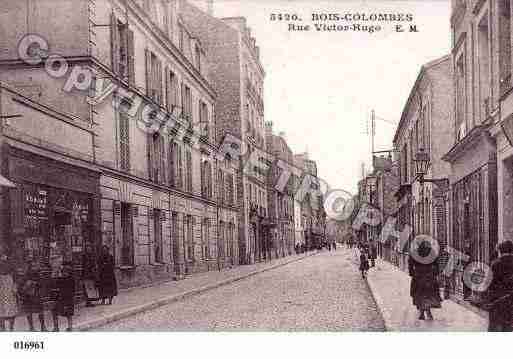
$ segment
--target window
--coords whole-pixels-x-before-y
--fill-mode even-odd
[[[499,0],[499,39],[500,53],[499,57],[500,75],[501,94],[503,94],[511,88],[511,63],[512,59],[511,52],[511,0]]]
[[[199,46],[196,45],[195,48],[195,60],[197,69],[201,72],[201,51],[199,47]]]
[[[137,214],[138,207],[133,205],[132,209],[129,203],[121,203],[120,208],[120,212],[121,232],[122,236],[121,253],[121,265],[126,266],[130,266],[134,265],[134,249],[133,226],[133,215]]]
[[[189,86],[188,86],[184,83],[182,83],[182,91],[181,89],[182,103],[183,112],[184,118],[185,116],[188,121],[192,120],[192,99],[191,90]]]
[[[230,258],[233,258],[234,256],[234,245],[235,229],[235,225],[232,223],[230,223],[229,226],[229,241],[228,254]]]
[[[162,136],[157,133],[155,134],[150,134],[148,140],[150,142],[148,145],[148,155],[150,174],[150,180],[156,183],[165,183],[165,151],[164,140]]]
[[[174,142],[170,142],[169,145],[169,151],[168,155],[169,159],[168,178],[169,186],[174,187],[178,186],[177,185],[176,181],[177,165],[178,162],[177,157],[178,152],[177,148],[178,144]]]
[[[201,134],[204,138],[208,139],[210,138],[209,117],[207,104],[200,100],[199,103],[200,126],[200,130]]]
[[[163,211],[159,209],[154,209],[154,248],[155,262],[159,263],[163,263],[163,236],[162,229],[163,215]]]
[[[203,250],[202,251],[203,259],[209,259],[211,258],[210,247],[210,219],[206,218],[203,219],[202,232],[202,246]]]
[[[226,177],[226,183],[227,181],[226,188],[227,186],[226,193],[226,199],[229,205],[235,205],[234,200],[234,181],[233,174],[227,174]]]
[[[124,112],[119,112],[119,154],[120,152],[119,161],[119,166],[121,170],[126,171],[130,171],[130,129],[129,125],[130,121],[128,115]]]
[[[478,52],[479,72],[480,94],[480,107],[481,121],[485,121],[489,112],[489,101],[491,93],[490,68],[490,50],[489,31],[488,14],[486,13],[478,24]]]
[[[146,87],[147,95],[158,104],[163,104],[162,77],[162,66],[161,62],[155,54],[147,49],[146,49],[145,53],[146,61]]]
[[[183,157],[182,152],[183,154],[181,147],[177,145],[176,147],[177,151],[177,155],[178,171],[177,176],[175,180],[176,186],[178,188],[183,189],[184,185],[184,180],[183,161]]]
[[[424,149],[429,155],[431,151],[431,127],[428,109],[428,104],[427,104],[423,107],[422,112],[423,126],[425,139],[424,140]]]
[[[225,256],[225,223],[222,221],[220,221],[219,224],[219,228],[218,232],[219,238],[219,243],[218,254],[219,258],[224,258]]]
[[[187,260],[190,261],[194,261],[194,238],[193,233],[194,219],[191,215],[187,215],[186,220],[186,227],[187,235],[186,239],[187,249]]]
[[[111,59],[112,71],[124,80],[127,80],[131,83],[133,83],[134,77],[134,36],[133,31],[129,30],[128,25],[119,21],[114,14],[111,14],[111,23],[110,27],[111,39]]]
[[[184,49],[184,45],[185,39],[184,41],[185,32],[182,26],[179,26],[179,48],[183,53]]]
[[[224,185],[225,187],[224,174],[223,172],[220,168],[218,171],[217,185],[218,183],[218,201],[220,204],[224,204],[225,202],[225,190]]]
[[[209,199],[212,198],[212,170],[211,165],[209,161],[202,161],[201,172],[202,195],[202,196]]]
[[[465,72],[466,70],[464,53],[459,55],[456,61],[456,75],[455,73],[456,81],[456,128],[458,128],[461,124],[465,122],[466,114],[466,76]]]
[[[191,192],[193,191],[192,170],[192,157],[191,152],[187,149],[186,156],[186,190],[187,192]]]
[[[178,106],[179,93],[177,75],[172,71],[168,71],[166,75],[166,107],[169,112],[173,111],[174,107]]]

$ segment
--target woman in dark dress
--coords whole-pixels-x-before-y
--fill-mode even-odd
[[[410,253],[408,261],[409,273],[411,277],[410,294],[414,304],[417,308],[419,312],[419,319],[422,320],[426,319],[425,315],[427,315],[427,319],[433,320],[431,308],[441,308],[441,300],[437,278],[437,260],[426,264],[416,260]],[[417,250],[418,256],[425,258],[430,254],[431,248],[423,242]]]
[[[109,300],[109,305],[111,305],[114,297],[117,296],[117,283],[114,270],[115,269],[114,260],[113,256],[110,254],[108,246],[103,246],[101,255],[99,261],[98,266],[98,270],[99,280],[98,282],[99,296],[102,301],[102,304],[105,304],[107,298]]]
[[[25,274],[21,287],[21,298],[23,309],[26,314],[27,321],[29,325],[30,331],[35,331],[33,320],[33,314],[38,314],[40,324],[40,328],[42,332],[46,331],[44,311],[42,300],[42,279],[40,273],[40,268],[39,263],[34,261],[30,263],[30,267]]]
[[[369,263],[368,258],[366,254],[366,251],[362,249],[360,253],[360,266],[359,268],[362,274],[362,278],[366,278],[366,274],[369,269]]]
[[[57,294],[56,299],[56,303],[52,313],[54,325],[54,331],[59,331],[59,316],[67,317],[68,326],[67,331],[72,331],[73,324],[72,319],[74,314],[76,281],[73,275],[73,270],[72,263],[66,262],[63,265],[62,276],[56,279],[56,284]]]

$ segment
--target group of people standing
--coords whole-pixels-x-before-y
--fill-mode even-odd
[[[0,254],[0,331],[14,330],[16,317],[25,314],[30,331],[35,331],[33,315],[38,315],[41,331],[47,331],[45,320],[45,288],[49,303],[54,303],[50,306],[53,322],[53,331],[59,331],[59,317],[65,317],[67,321],[67,331],[72,331],[73,325],[73,317],[75,313],[75,302],[77,285],[72,262],[63,262],[59,275],[52,278],[49,283],[42,278],[40,264],[34,260],[22,274],[16,271],[12,262],[2,250]],[[97,288],[98,298],[89,297],[88,291],[84,290],[88,305],[93,305],[93,301],[100,300],[104,305],[108,299],[109,305],[117,294],[117,284],[114,271],[114,260],[107,247],[103,246],[97,265],[89,268],[88,273],[95,273],[87,275],[81,282],[85,290],[85,283],[92,280]]]

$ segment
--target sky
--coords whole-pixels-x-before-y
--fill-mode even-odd
[[[394,133],[407,99],[422,65],[449,53],[451,40],[450,23],[450,0],[340,0],[323,1],[301,0],[214,0],[214,15],[218,17],[245,16],[260,49],[261,61],[266,72],[264,87],[265,121],[272,121],[276,133],[283,131],[289,145],[294,153],[308,152],[310,157],[318,163],[319,177],[328,182],[331,188],[342,189],[355,194],[358,180],[362,178],[362,163],[366,164],[367,171],[371,168],[371,140],[366,132],[372,108],[378,118],[376,125],[375,150],[391,150]],[[413,15],[412,24],[417,25],[418,32],[395,32],[395,23],[373,23],[382,27],[381,32],[292,32],[288,30],[289,21],[270,21],[271,14],[297,14],[302,20],[301,25],[312,24],[311,13],[409,13]],[[203,0],[196,0],[199,6]],[[411,23],[402,23],[408,27]]]

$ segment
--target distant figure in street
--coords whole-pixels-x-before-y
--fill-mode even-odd
[[[375,261],[377,257],[377,250],[376,245],[374,242],[370,242],[372,243],[369,246],[369,252],[370,262],[371,267],[375,267]]]
[[[99,296],[102,301],[102,304],[105,304],[107,299],[109,300],[108,304],[111,305],[114,297],[117,296],[117,283],[114,270],[114,257],[110,254],[108,246],[104,245],[102,248],[102,253],[99,260],[98,267],[99,280],[98,282]]]
[[[56,291],[55,306],[52,311],[54,329],[54,333],[59,331],[59,316],[66,317],[68,326],[66,331],[72,331],[73,325],[72,319],[74,314],[76,281],[73,275],[73,268],[71,262],[64,262],[62,270],[62,276],[56,278]]]
[[[6,329],[5,322],[8,321],[10,331],[14,331],[15,318],[18,313],[17,298],[17,290],[14,278],[14,270],[6,255],[0,251],[0,331],[5,331]]]
[[[498,246],[499,258],[492,262],[491,268],[493,275],[492,281],[488,289],[489,296],[488,300],[489,314],[489,324],[488,331],[493,332],[509,332],[513,331],[512,321],[513,309],[513,242],[508,240],[503,242]]]
[[[365,251],[363,250],[361,250],[360,255],[360,266],[359,268],[361,272],[362,276],[362,278],[365,278],[368,270],[369,270],[369,263],[367,255]]]
[[[441,308],[441,300],[439,286],[437,280],[437,260],[426,264],[416,260],[410,253],[408,261],[409,273],[411,277],[410,294],[413,300],[413,304],[416,306],[419,312],[419,320],[425,320],[427,315],[427,320],[433,320],[433,316],[431,310],[433,308]],[[423,258],[428,257],[432,248],[424,242],[419,245],[417,251],[417,255]]]

